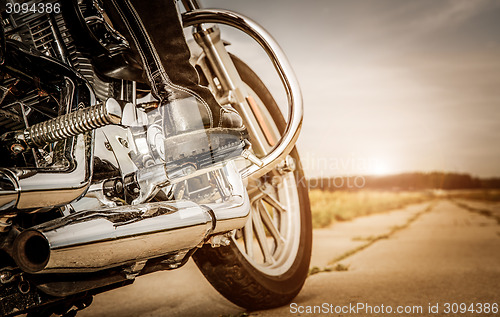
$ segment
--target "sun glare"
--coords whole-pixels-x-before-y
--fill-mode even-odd
[[[381,160],[377,160],[373,165],[371,168],[370,174],[377,175],[386,175],[391,173],[391,169],[389,165],[386,161]]]

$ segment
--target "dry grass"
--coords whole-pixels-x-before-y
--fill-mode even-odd
[[[310,195],[311,206],[313,221],[313,227],[316,228],[326,227],[337,221],[349,220],[359,216],[361,216],[389,211],[395,209],[402,208],[408,205],[432,200],[434,196],[428,192],[403,192],[381,191],[366,190],[356,191],[338,191],[330,192],[318,190],[311,190]]]

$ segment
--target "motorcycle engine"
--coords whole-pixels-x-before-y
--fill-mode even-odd
[[[88,82],[93,89],[97,99],[101,101],[113,96],[115,83],[102,80],[95,72],[89,59],[78,50],[70,33],[60,10],[53,10],[50,14],[31,9],[38,4],[57,3],[52,1],[15,1],[19,8],[8,13],[6,8],[2,8],[1,21],[6,40],[18,42],[30,51],[37,52],[54,59],[78,71]],[[24,82],[18,78],[0,70],[0,135],[10,131],[21,130],[34,124],[48,120],[59,115],[61,101],[65,96],[61,93],[48,92],[39,86]],[[46,147],[16,156],[2,155],[8,162],[3,162],[2,166],[19,166],[38,167],[51,163],[50,148]],[[80,6],[86,6],[83,2]]]
[[[122,127],[107,127],[98,133],[96,138],[93,182],[98,183],[116,177],[125,180],[124,188],[131,193],[137,192],[126,202],[142,203],[156,193],[159,187],[168,183],[179,182],[193,175],[197,171],[224,161],[230,149],[217,145],[205,135],[200,134],[197,139],[166,141],[170,123],[165,107],[152,98],[136,99],[138,90],[134,82],[99,76],[88,55],[80,50],[81,44],[77,43],[73,37],[73,30],[66,22],[62,12],[42,13],[29,11],[14,13],[2,12],[2,23],[7,39],[20,42],[37,52],[61,62],[76,70],[89,82],[99,102],[112,98],[128,102],[124,110]],[[46,92],[35,85],[29,85],[14,77],[0,72],[0,135],[13,130],[22,130],[34,124],[56,117],[60,114],[60,104],[64,97],[63,93],[55,94]],[[121,43],[122,39],[106,26],[95,25],[106,20],[100,15],[97,1],[81,0],[76,3],[85,20],[92,28],[111,35],[102,34],[102,45],[112,41],[115,46]],[[3,167],[21,166],[28,167],[43,167],[52,164],[52,144],[34,150],[14,156],[7,154],[9,162],[2,162]],[[210,154],[204,156],[199,153],[208,153],[209,147],[219,150],[218,157]],[[198,155],[196,161],[184,159],[185,153]],[[23,1],[29,6],[47,2],[41,1]],[[148,92],[147,87],[142,91],[146,97]],[[197,117],[196,113],[190,113],[190,117]],[[120,198],[111,203],[119,203]]]
[[[78,70],[89,82],[94,89],[96,95],[99,100],[103,100],[110,96],[112,88],[112,84],[104,81],[96,74],[92,66],[91,61],[78,50],[66,24],[63,17],[62,11],[47,13],[41,13],[37,11],[29,10],[21,10],[17,13],[13,12],[9,14],[5,10],[2,14],[2,22],[7,40],[8,39],[19,41],[25,44],[47,56],[54,58]],[[28,8],[39,3],[47,4],[47,1],[18,1],[21,6],[26,4]],[[78,4],[82,12],[86,12],[87,1],[83,1]]]

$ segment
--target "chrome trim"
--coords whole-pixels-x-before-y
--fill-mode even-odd
[[[264,162],[263,167],[252,165],[242,170],[241,174],[243,178],[254,177],[259,177],[273,169],[275,165],[282,161],[293,149],[301,128],[303,116],[303,108],[302,95],[297,80],[289,63],[285,55],[277,43],[270,34],[254,21],[242,15],[231,11],[219,9],[201,9],[187,12],[182,15],[184,27],[193,26],[205,23],[220,23],[234,27],[250,35],[253,39],[257,41],[266,52],[271,60],[284,86],[288,99],[289,113],[287,126],[282,137],[274,148],[264,157],[260,159]]]

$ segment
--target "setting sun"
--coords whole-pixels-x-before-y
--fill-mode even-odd
[[[373,175],[384,175],[391,174],[392,172],[391,167],[386,160],[376,159],[368,172]]]

